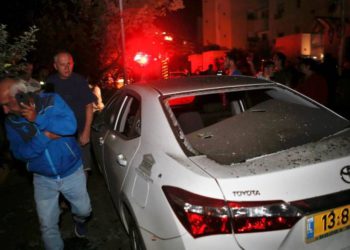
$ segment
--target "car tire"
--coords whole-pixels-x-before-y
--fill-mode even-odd
[[[146,250],[141,234],[136,222],[135,221],[131,215],[129,211],[125,211],[125,218],[127,223],[129,239],[130,243],[130,249],[133,250]]]

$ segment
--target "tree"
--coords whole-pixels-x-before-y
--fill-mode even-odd
[[[125,25],[126,41],[127,50],[132,45],[136,38],[146,40],[150,37],[153,37],[158,30],[154,23],[157,17],[164,16],[169,12],[184,8],[183,1],[181,0],[130,0],[125,3],[124,7],[123,16]],[[101,48],[99,55],[99,59],[102,72],[107,72],[116,67],[120,67],[121,61],[121,50],[120,15],[120,11],[117,5],[115,4],[117,1],[104,0],[107,15],[102,15],[100,22],[104,24],[98,27],[105,27],[102,32],[100,44]],[[127,62],[133,59],[131,54],[126,59]]]
[[[98,36],[94,23],[97,18],[98,9],[93,5],[88,5],[88,1],[64,0],[60,1],[48,0],[42,0],[41,5],[36,14],[34,22],[41,29],[38,33],[38,53],[34,54],[36,63],[39,68],[46,68],[52,71],[52,63],[54,54],[61,50],[67,50],[71,52],[75,60],[75,67],[77,71],[87,76],[93,76],[97,74],[96,72],[99,67],[97,57],[98,47],[95,43],[94,37]]]
[[[41,52],[36,54],[36,61],[41,62],[43,66],[51,65],[52,57],[58,50],[65,49],[71,51],[75,59],[77,71],[96,79],[101,73],[110,71],[112,68],[119,67],[121,56],[121,49],[120,16],[118,0],[63,0],[59,1],[51,0],[41,0],[40,11],[33,15],[35,18],[34,22],[40,29],[38,36],[38,51]],[[156,17],[165,15],[170,11],[174,11],[183,7],[183,0],[124,0],[124,17],[127,40],[131,39],[136,36],[142,36],[155,31],[153,23]]]
[[[119,66],[121,59],[120,20],[120,16],[118,0],[42,0],[26,2],[22,0],[12,0],[11,5],[4,5],[3,11],[8,24],[8,29],[13,34],[18,34],[17,32],[23,30],[29,24],[34,24],[40,29],[36,33],[37,40],[35,53],[31,53],[31,58],[35,65],[36,69],[46,68],[52,70],[52,63],[53,55],[59,50],[65,49],[71,52],[75,59],[75,69],[79,72],[87,76],[94,78],[98,78],[100,74]],[[170,12],[175,11],[184,7],[182,0],[123,0],[124,8],[124,19],[127,41],[132,40],[136,37],[142,37],[155,32],[156,28],[153,24],[154,20],[159,16],[163,16]],[[15,17],[20,16],[20,19]]]
[[[6,29],[6,25],[0,23],[0,75],[3,77],[7,75],[18,76],[20,75],[23,69],[26,59],[27,61],[27,56],[30,51],[34,50],[34,43],[36,42],[36,38],[35,33],[39,30],[34,26],[30,27],[28,31],[26,31],[21,35],[17,37],[13,38],[12,42],[9,41],[9,37],[8,33]]]

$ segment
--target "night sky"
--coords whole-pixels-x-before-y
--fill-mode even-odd
[[[158,19],[155,23],[158,28],[172,34],[176,40],[186,40],[195,46],[195,45],[200,43],[200,34],[198,25],[202,12],[202,0],[183,0],[185,8],[171,13],[164,17]],[[41,0],[13,0],[9,1],[0,1],[0,23],[8,25],[6,29],[9,33],[10,38],[16,37],[29,29],[29,27],[35,25],[34,20],[36,20],[44,14],[43,4]],[[27,57],[28,60],[32,60],[35,64],[37,68],[51,64],[51,54],[56,51],[55,44],[48,45],[41,39],[37,44],[36,50],[30,53]],[[76,52],[75,54],[78,61],[90,61],[91,53],[85,53],[84,49],[78,52],[74,46],[71,51]],[[48,50],[40,54],[40,56],[35,52],[39,50],[41,51]],[[76,70],[80,70],[79,65],[80,64],[76,64]],[[90,68],[81,70],[83,72],[91,70]],[[38,45],[42,40],[41,47]],[[70,0],[65,0],[65,2],[70,2]],[[91,68],[95,68],[92,64]],[[38,35],[37,37],[43,38]]]
[[[198,19],[201,15],[202,9],[202,0],[183,0],[184,2],[185,8],[169,14],[167,16],[156,21],[156,25],[160,28],[177,35],[184,39],[187,39],[195,42],[198,36],[197,32],[198,26],[197,28]],[[11,35],[15,35],[21,33],[30,26],[34,25],[33,20],[36,15],[40,15],[41,10],[41,5],[39,0],[13,0],[9,1],[1,1],[0,6],[0,23],[5,24],[9,27],[7,29]]]
[[[16,35],[23,32],[24,30],[28,30],[28,27],[34,25],[33,21],[35,13],[39,14],[40,6],[40,1],[20,0],[13,0],[9,1],[1,1],[0,6],[0,24],[6,24],[8,28],[7,29],[11,35]]]

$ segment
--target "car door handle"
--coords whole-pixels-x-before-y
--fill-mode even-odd
[[[118,153],[117,158],[116,160],[118,164],[124,167],[127,165],[127,161],[124,155],[123,154],[119,154]]]
[[[99,144],[101,147],[104,143],[104,138],[103,137],[99,137],[98,142],[99,140]]]

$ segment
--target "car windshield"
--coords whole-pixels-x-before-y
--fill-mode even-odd
[[[191,95],[172,96],[165,99],[165,104],[172,120],[172,126],[182,128],[173,131],[180,131],[176,135],[183,147],[193,154],[198,155],[205,155],[218,163],[227,165],[245,161],[262,155],[269,154],[300,145],[316,141],[333,134],[349,126],[349,122],[324,108],[305,99],[286,89],[272,87],[239,91],[229,90],[225,91],[205,93],[191,93]]]

